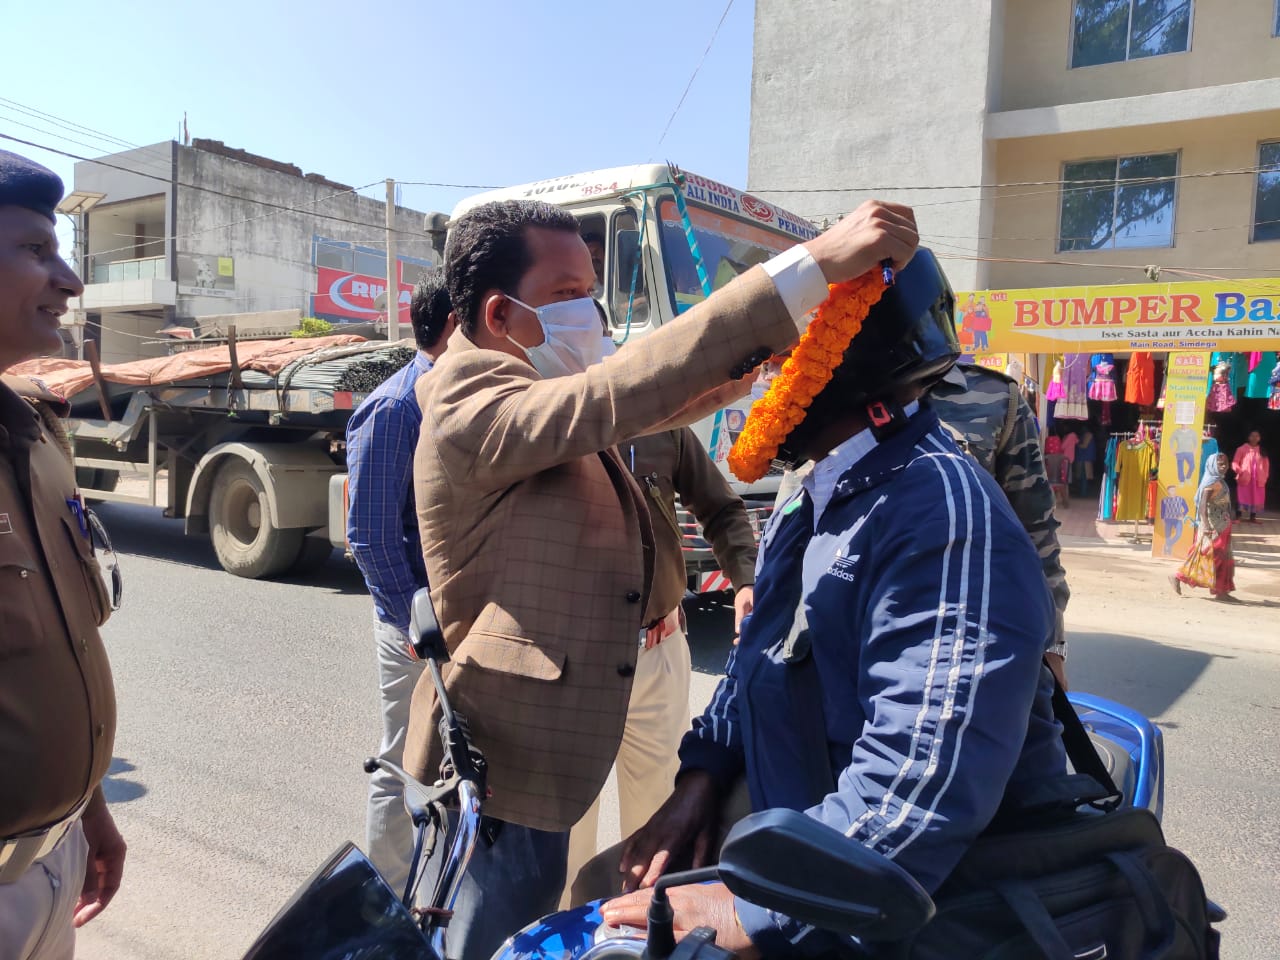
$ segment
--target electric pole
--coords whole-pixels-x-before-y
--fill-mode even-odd
[[[395,217],[395,180],[386,178],[386,276],[387,280],[386,299],[388,326],[388,341],[395,342],[400,339],[399,324],[399,283],[397,273],[398,264],[396,256],[394,235]]]

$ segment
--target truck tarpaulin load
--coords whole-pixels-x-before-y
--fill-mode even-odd
[[[232,342],[169,356],[95,368],[86,361],[35,360],[9,371],[35,379],[72,405],[70,428],[81,491],[90,499],[164,505],[166,516],[185,519],[188,533],[209,533],[218,562],[228,571],[251,579],[302,571],[327,559],[336,543],[343,546],[344,510],[345,425],[352,411],[370,390],[413,357],[413,343],[369,342],[357,336]],[[122,473],[141,474],[148,486],[145,494],[117,491],[117,482]],[[158,497],[160,475],[167,475],[165,499]]]

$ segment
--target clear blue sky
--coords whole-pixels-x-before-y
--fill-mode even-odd
[[[283,3],[278,0],[229,0],[213,5],[139,0],[125,4],[74,0],[60,4],[9,4],[3,17],[7,48],[0,66],[0,97],[138,145],[176,138],[185,110],[191,136],[211,138],[356,186],[383,179],[505,185],[612,165],[666,159],[719,180],[744,187],[746,176],[754,1],[736,0],[663,144],[658,141],[725,8],[725,0],[654,0],[642,5],[604,0],[500,0]],[[91,134],[69,130],[0,101],[0,132],[88,157],[119,148]],[[401,202],[414,208],[448,210],[466,192],[407,186]],[[70,185],[74,160],[0,140],[0,145],[50,165]]]

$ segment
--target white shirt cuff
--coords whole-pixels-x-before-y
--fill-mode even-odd
[[[829,294],[828,284],[821,269],[803,244],[797,244],[763,264],[763,268],[773,281],[780,297],[802,333],[806,328],[814,310],[826,300]]]

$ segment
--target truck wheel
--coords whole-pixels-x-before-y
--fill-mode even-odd
[[[335,549],[326,537],[304,536],[297,556],[289,568],[289,573],[298,575],[316,572],[324,566],[331,556]]]
[[[284,572],[298,557],[305,531],[301,528],[280,529],[275,526],[269,500],[261,480],[251,466],[244,460],[233,458],[221,467],[214,479],[209,510],[211,537],[215,553],[222,567],[229,573],[251,579],[265,578]]]

